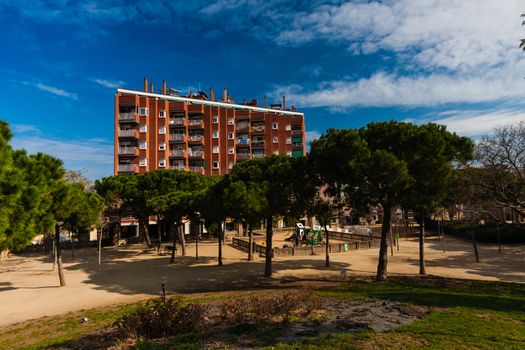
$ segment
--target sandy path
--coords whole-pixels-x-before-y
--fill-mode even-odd
[[[350,274],[374,275],[377,263],[377,249],[331,254],[332,268],[324,268],[324,255],[274,258],[274,278],[269,281],[263,278],[263,258],[251,263],[247,262],[245,253],[226,245],[223,252],[225,266],[218,268],[216,264],[217,245],[213,242],[200,243],[200,259],[195,261],[195,247],[190,245],[187,257],[177,257],[177,264],[169,265],[169,257],[141,251],[141,246],[132,246],[124,248],[104,248],[103,271],[96,271],[96,251],[92,249],[77,252],[77,258],[73,262],[68,251],[64,255],[67,286],[60,289],[56,272],[51,271],[52,266],[50,256],[36,255],[15,256],[0,263],[0,326],[40,317],[123,302],[128,302],[150,296],[158,295],[161,282],[166,281],[169,291],[182,293],[204,291],[241,289],[277,283],[283,279],[303,278],[308,279],[339,277],[341,268],[347,268]],[[475,264],[470,243],[454,239],[447,239],[447,253],[442,253],[440,242],[431,238],[426,245],[427,273],[448,277],[525,282],[525,246],[504,246],[502,253],[498,254],[497,246],[480,244],[481,263]],[[389,258],[389,274],[418,274],[418,246],[416,241],[401,240],[400,251],[394,250],[394,256]]]

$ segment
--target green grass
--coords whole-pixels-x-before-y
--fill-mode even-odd
[[[336,287],[323,288],[318,291],[322,296],[341,299],[364,300],[387,299],[428,307],[430,311],[427,317],[412,324],[383,333],[365,331],[317,336],[313,334],[305,334],[305,339],[290,344],[276,343],[274,339],[282,333],[279,328],[269,329],[265,326],[240,324],[233,329],[224,346],[248,344],[255,347],[284,350],[295,349],[490,349],[525,349],[525,285],[513,283],[470,281],[435,278],[406,278],[392,278],[383,284],[360,279],[342,283]],[[0,349],[38,349],[60,344],[66,344],[87,334],[105,331],[115,319],[133,309],[134,303],[98,310],[92,310],[36,320],[4,328],[0,333]],[[199,350],[206,348],[208,339],[203,335],[189,334],[162,341],[141,340],[135,348],[147,350],[168,349]],[[200,301],[217,300],[223,297],[206,296],[196,299]],[[247,293],[267,293],[267,291],[238,291],[236,295]],[[86,324],[80,320],[85,314],[91,320]]]

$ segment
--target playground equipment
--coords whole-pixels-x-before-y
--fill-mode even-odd
[[[295,246],[299,246],[303,243],[311,245],[314,245],[322,242],[323,238],[322,230],[319,225],[314,225],[313,229],[309,229],[304,227],[302,223],[297,223],[293,234],[289,237],[284,240],[287,241],[293,242]]]
[[[319,243],[322,243],[323,239],[323,236],[321,226],[317,225],[314,225],[314,227],[306,233],[306,238],[308,243],[313,246]]]

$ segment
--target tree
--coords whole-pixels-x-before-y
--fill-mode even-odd
[[[231,182],[243,181],[247,186],[259,186],[261,190],[262,203],[261,212],[266,221],[266,228],[265,277],[271,277],[272,273],[272,257],[273,219],[276,215],[287,216],[298,216],[304,213],[307,205],[314,193],[312,191],[313,187],[308,185],[312,182],[308,177],[307,164],[304,158],[294,158],[286,156],[280,156],[274,155],[270,157],[257,158],[242,162],[235,165],[231,172]]]
[[[398,156],[406,162],[411,179],[402,202],[402,207],[406,209],[412,209],[416,215],[420,225],[419,246],[419,256],[420,267],[419,274],[426,275],[426,268],[424,251],[425,229],[425,219],[431,214],[442,208],[450,187],[450,181],[453,168],[453,162],[465,162],[472,157],[473,144],[471,140],[465,137],[461,137],[447,131],[445,126],[430,123],[422,125],[406,125],[409,134],[407,138],[403,153]]]
[[[332,202],[327,198],[323,198],[319,193],[313,200],[309,207],[309,212],[317,217],[319,223],[324,230],[325,234],[326,245],[325,250],[325,266],[328,267],[330,266],[330,239],[329,235],[328,226],[333,218],[334,208]]]

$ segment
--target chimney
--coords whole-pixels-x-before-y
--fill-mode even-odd
[[[282,99],[282,109],[285,110],[286,109],[285,102],[285,96],[283,96]]]
[[[295,112],[296,112],[296,108],[295,105],[292,105],[292,111]]]
[[[246,99],[244,97],[243,104],[246,105]]]
[[[211,101],[214,101],[215,100],[214,96],[214,92],[212,88],[210,86],[210,97],[209,97]]]
[[[153,83],[150,83],[150,93],[154,93],[154,87]]]
[[[147,77],[144,77],[144,92],[147,92],[148,90],[148,81]]]
[[[223,90],[223,102],[227,103],[228,101],[228,93],[226,87]]]
[[[264,108],[267,108],[267,98],[268,97],[264,96],[264,98],[263,102],[264,100],[263,104]]]
[[[164,79],[163,81],[162,94],[166,94],[167,92],[167,87],[166,82]]]

